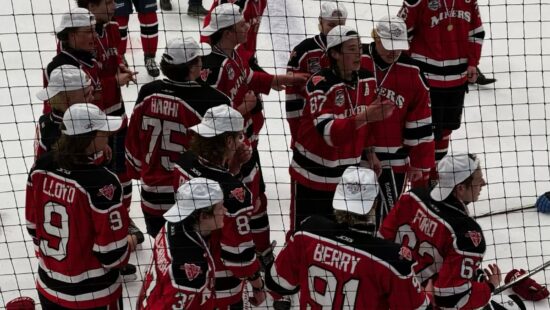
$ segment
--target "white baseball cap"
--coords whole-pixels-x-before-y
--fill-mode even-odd
[[[96,22],[95,16],[88,11],[87,9],[78,7],[62,15],[61,20],[59,24],[55,29],[56,33],[59,33],[68,28],[72,28],[85,27],[95,26]]]
[[[78,67],[70,65],[62,65],[53,70],[50,75],[47,87],[37,92],[36,97],[40,100],[44,101],[52,98],[60,92],[82,89],[90,86],[91,82],[85,73]]]
[[[468,154],[457,154],[455,155],[446,155],[438,164],[437,170],[439,177],[439,183],[431,190],[431,197],[436,201],[443,201],[451,194],[456,185],[460,184],[473,174],[480,166],[480,163],[478,159],[474,159]]]
[[[207,36],[209,36],[221,29],[229,27],[238,23],[245,18],[241,14],[239,6],[231,3],[224,3],[217,6],[211,13],[211,19],[209,25],[202,29],[201,34]]]
[[[213,137],[224,133],[225,132],[238,132],[243,130],[243,126],[244,120],[242,116],[239,112],[227,105],[220,105],[215,107],[211,108],[206,111],[201,123],[191,127],[189,129],[204,137]]]
[[[373,206],[379,192],[379,186],[375,172],[369,168],[350,166],[345,170],[339,183],[336,188],[335,194],[333,200],[333,206],[335,210],[340,210],[350,212],[361,215],[365,215],[369,213]]]
[[[200,178],[194,178],[179,187],[176,193],[176,203],[163,215],[166,220],[173,223],[182,221],[196,210],[212,206],[224,200],[223,192],[218,182],[209,179],[198,177]]]
[[[331,20],[333,20],[346,19],[348,14],[347,10],[346,9],[341,3],[330,1],[325,1],[321,3],[320,19],[321,18]]]
[[[349,40],[356,39],[360,38],[357,30],[351,27],[343,25],[340,25],[333,28],[327,35],[327,44],[326,48],[327,50],[333,47],[343,43]]]
[[[78,103],[70,106],[63,115],[63,123],[65,128],[62,132],[66,135],[78,135],[94,131],[100,131],[113,132],[119,130],[123,123],[121,117],[115,116],[108,116],[94,104],[86,103]]]
[[[162,57],[165,62],[176,65],[181,64],[187,63],[191,61],[200,56],[205,56],[211,54],[211,48],[209,44],[205,43],[197,43],[193,38],[189,37],[182,38],[178,38],[170,40],[167,45],[166,50]]]
[[[408,50],[409,46],[407,34],[407,27],[405,21],[401,18],[397,16],[387,16],[377,21],[376,25],[375,30],[378,36],[381,40],[383,47],[387,50]]]

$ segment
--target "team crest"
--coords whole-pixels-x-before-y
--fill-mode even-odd
[[[236,188],[230,192],[231,196],[232,196],[237,200],[242,203],[243,203],[245,199],[246,193],[244,189],[245,188],[240,187],[238,188]]]
[[[440,5],[439,0],[429,0],[428,4],[428,8],[433,11],[437,11],[440,7]]]
[[[200,266],[193,264],[186,263],[182,266],[180,266],[180,269],[184,271],[189,281],[193,281],[195,279],[202,273],[202,268],[201,270]]]
[[[345,98],[344,91],[342,90],[338,90],[336,93],[335,100],[335,104],[340,107],[341,106],[345,103]]]
[[[109,184],[99,189],[97,196],[103,196],[110,201],[112,200],[114,196],[115,188],[113,184]]]
[[[311,80],[314,86],[321,82],[322,81],[326,80],[325,79],[323,76],[317,75],[313,77],[312,78]]]
[[[210,73],[210,69],[202,69],[201,72],[200,76],[202,80],[206,82],[208,77]]]
[[[468,231],[466,234],[466,236],[470,238],[475,247],[479,246],[482,240],[482,236],[480,232],[474,231]]]
[[[315,73],[320,70],[321,70],[320,59],[319,57],[314,57],[309,59],[308,60],[308,69],[310,73]]]
[[[403,246],[402,248],[401,246],[399,253],[400,257],[409,261],[412,261],[413,259],[413,257],[411,249],[407,247]]]
[[[233,80],[235,76],[235,74],[234,70],[230,65],[227,70],[228,78],[231,80]]]

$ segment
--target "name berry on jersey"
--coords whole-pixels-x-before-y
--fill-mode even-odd
[[[328,266],[334,267],[338,269],[347,273],[354,273],[357,265],[361,259],[361,258],[344,252],[332,247],[319,243],[318,243],[314,251],[313,256],[313,260],[321,263]]]

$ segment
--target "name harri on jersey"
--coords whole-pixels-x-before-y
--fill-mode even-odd
[[[453,10],[449,12],[439,12],[439,14],[431,17],[431,28],[433,28],[439,24],[442,20],[450,18],[456,18],[463,19],[467,22],[470,23],[471,19],[471,12],[467,11],[459,10]]]
[[[173,101],[162,98],[153,98],[150,106],[151,108],[151,112],[156,114],[160,114],[177,118],[178,116],[178,103],[177,103]]]
[[[318,262],[323,264],[329,266],[339,269],[347,273],[354,273],[357,265],[361,258],[344,252],[332,247],[318,243],[313,254],[313,259]]]

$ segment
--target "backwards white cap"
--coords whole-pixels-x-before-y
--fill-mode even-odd
[[[218,182],[209,179],[198,177],[200,178],[194,178],[180,186],[176,194],[176,204],[169,209],[164,215],[164,218],[169,222],[179,222],[183,220],[196,210],[209,207],[223,201],[224,197],[223,192]]]
[[[123,122],[121,117],[115,116],[108,116],[94,104],[88,103],[78,103],[70,106],[65,112],[63,118],[63,123],[66,129],[62,131],[65,135],[78,135],[94,131],[100,131],[113,132],[119,130],[122,126]]]
[[[189,37],[179,38],[170,40],[167,45],[166,50],[163,56],[164,61],[168,63],[176,65],[181,64],[187,63],[191,61],[200,56],[205,56],[211,54],[211,48],[209,44],[205,43],[197,43],[193,38]]]
[[[224,133],[225,132],[238,132],[243,130],[244,119],[239,112],[227,105],[220,105],[215,107],[211,108],[206,111],[201,123],[191,127],[189,129],[204,137],[213,137]]]
[[[346,19],[348,13],[345,7],[340,3],[332,1],[325,1],[321,3],[320,19],[321,18],[331,20]]]
[[[408,50],[409,46],[407,34],[407,27],[405,22],[402,18],[395,16],[387,16],[377,21],[375,30],[378,36],[381,40],[383,47],[387,50]]]
[[[95,16],[88,11],[87,9],[78,7],[79,8],[75,8],[69,12],[63,14],[61,18],[60,24],[55,28],[56,33],[59,33],[68,28],[72,28],[85,27],[95,26],[96,22]]]
[[[202,29],[201,34],[207,36],[209,36],[221,29],[229,27],[238,23],[245,18],[241,14],[239,6],[231,3],[224,3],[217,6],[211,13],[211,19],[209,25]]]
[[[348,26],[343,25],[339,25],[330,30],[327,36],[327,44],[326,48],[327,50],[333,47],[343,43],[349,40],[355,39],[359,39],[359,35],[356,29]]]
[[[439,201],[445,200],[452,192],[455,186],[463,182],[469,177],[480,167],[480,163],[478,159],[473,159],[469,154],[458,154],[454,155],[446,155],[438,164],[437,170],[439,178],[439,183],[432,189],[431,194],[432,199]]]
[[[335,210],[340,210],[350,212],[361,215],[365,215],[369,213],[373,206],[379,191],[379,186],[375,172],[369,168],[350,166],[345,170],[339,183],[337,186],[333,201],[333,206]]]
[[[36,97],[40,100],[46,101],[59,93],[59,92],[83,89],[91,85],[91,82],[85,73],[80,68],[70,65],[62,65],[53,70],[50,75],[47,87],[37,92]]]

